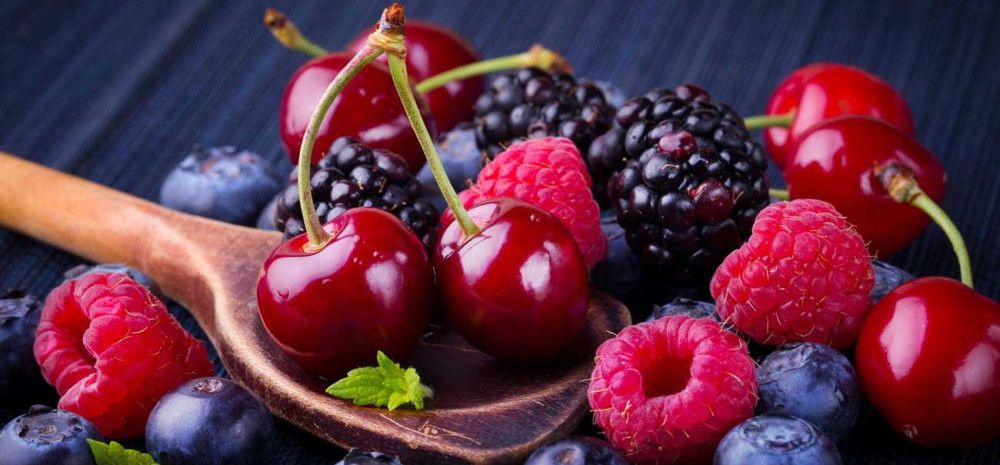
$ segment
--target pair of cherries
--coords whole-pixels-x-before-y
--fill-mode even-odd
[[[786,127],[769,127],[764,136],[775,162],[783,169],[791,198],[819,198],[829,201],[855,225],[875,253],[890,254],[906,246],[926,227],[930,218],[905,200],[925,195],[937,201],[944,195],[945,175],[940,162],[912,138],[914,127],[909,109],[900,94],[886,83],[861,70],[841,65],[823,64],[807,66],[791,74],[776,90],[766,110],[773,121],[783,117]],[[943,277],[924,277],[902,285],[878,302],[867,314],[856,346],[855,363],[865,395],[897,431],[916,443],[930,447],[972,447],[1000,440],[1000,304],[972,290],[967,260],[962,273],[966,284]],[[915,195],[905,195],[908,183],[919,188]],[[967,253],[959,240],[956,248],[961,260]],[[885,175],[897,170],[899,185]]]
[[[783,171],[791,198],[817,198],[831,203],[854,225],[869,244],[870,251],[877,256],[888,256],[904,248],[924,230],[931,220],[914,206],[895,202],[875,178],[876,169],[889,163],[899,163],[910,169],[926,195],[938,202],[943,198],[946,178],[943,167],[934,155],[913,139],[914,125],[911,113],[903,97],[891,86],[870,73],[848,66],[836,64],[813,64],[793,72],[775,90],[766,109],[769,118],[748,118],[749,127],[779,124],[767,128],[764,135],[770,155]]]
[[[280,347],[310,373],[327,377],[341,376],[347,370],[368,364],[378,350],[402,359],[417,345],[437,300],[449,321],[470,344],[502,360],[523,363],[548,362],[571,351],[583,326],[588,304],[587,265],[574,239],[558,218],[524,202],[503,198],[486,201],[464,210],[445,173],[410,88],[406,68],[400,56],[405,54],[402,7],[396,4],[386,10],[378,28],[326,87],[304,133],[299,153],[300,192],[307,233],[279,245],[265,261],[258,280],[257,297],[262,324]],[[384,52],[388,55],[388,69],[400,107],[457,219],[443,230],[431,259],[415,234],[392,215],[370,208],[353,209],[321,226],[313,210],[307,172],[325,113],[337,100],[338,86],[346,92],[366,74],[365,61]],[[342,111],[367,112],[368,106],[345,107],[348,99],[339,99]]]

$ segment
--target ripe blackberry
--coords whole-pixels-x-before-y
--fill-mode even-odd
[[[391,152],[380,149],[372,149],[352,138],[340,137],[332,143],[330,149],[312,169],[311,183],[316,212],[321,222],[325,224],[350,209],[358,207],[373,207],[392,213],[413,230],[428,248],[432,247],[439,221],[438,211],[429,200],[422,199],[423,187],[419,180],[411,174],[405,161]],[[296,171],[289,176],[289,185],[279,196],[274,220],[276,228],[288,238],[305,232],[298,192]]]
[[[604,180],[608,196],[626,233],[627,242],[643,263],[663,272],[666,277],[682,284],[698,284],[707,280],[726,255],[748,238],[757,213],[768,205],[767,157],[761,146],[750,137],[740,115],[724,104],[712,102],[706,91],[693,85],[684,85],[673,90],[656,90],[625,102],[617,113],[615,127],[594,141],[588,154],[588,164],[596,183]]]
[[[523,138],[539,138],[548,136],[565,137],[573,141],[582,154],[586,154],[592,141],[611,127],[614,115],[614,107],[610,105],[604,92],[591,81],[576,81],[572,75],[558,72],[549,73],[537,68],[524,68],[516,72],[497,76],[476,103],[476,140],[478,146],[490,160],[513,143]]]

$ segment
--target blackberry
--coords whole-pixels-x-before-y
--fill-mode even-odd
[[[603,182],[629,245],[644,263],[678,284],[704,284],[726,255],[748,238],[757,213],[768,204],[767,157],[760,145],[751,139],[740,115],[724,104],[713,102],[705,90],[693,85],[685,85],[672,90],[656,90],[625,102],[616,114],[616,126],[593,142],[588,157],[588,164],[596,182]]]
[[[321,222],[325,224],[350,209],[360,207],[369,207],[381,209],[391,213],[412,229],[429,250],[433,245],[439,221],[439,212],[431,202],[422,198],[424,190],[419,180],[410,173],[407,163],[403,159],[389,151],[371,148],[351,138],[342,137],[335,140],[326,154],[311,169],[311,185],[316,212]],[[296,170],[289,177],[288,187],[279,195],[274,219],[275,227],[288,238],[305,232],[298,193]]]
[[[559,72],[549,73],[537,68],[525,68],[512,73],[497,76],[476,103],[475,127],[477,144],[490,160],[510,145],[521,139],[557,136],[571,139],[582,154],[586,154],[592,140],[612,127],[614,115],[614,107],[610,105],[604,91],[592,81],[578,81],[571,75]]]

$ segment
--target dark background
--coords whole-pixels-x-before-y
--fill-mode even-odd
[[[994,299],[1000,297],[1000,52],[1000,2],[989,0],[958,2],[907,1],[618,1],[410,1],[405,3],[409,17],[435,20],[459,30],[487,57],[522,51],[537,41],[564,53],[582,76],[611,81],[633,96],[655,87],[694,81],[747,116],[761,112],[773,87],[789,72],[809,62],[834,61],[860,66],[888,80],[906,96],[914,113],[919,140],[944,160],[950,182],[944,205],[967,238],[980,291]],[[278,46],[260,23],[265,2],[192,0],[136,1],[87,0],[77,1],[1,0],[0,5],[0,149],[153,200],[165,175],[195,143],[214,145],[230,144],[254,150],[290,169],[277,134],[277,106],[287,79],[306,58]],[[904,444],[870,410],[840,447],[847,463],[970,464],[1000,463],[1000,446],[953,452],[926,452]],[[8,231],[0,230],[0,289],[16,286],[43,297],[79,259]],[[303,0],[272,2],[320,44],[335,50],[376,19],[384,2]],[[919,275],[957,276],[957,266],[944,235],[933,228],[891,261]],[[275,440],[283,446],[274,464],[333,464],[343,453],[286,425]],[[182,309],[172,308],[188,328],[198,330]],[[3,423],[16,413],[0,409]]]

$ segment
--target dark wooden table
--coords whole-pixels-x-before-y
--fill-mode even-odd
[[[487,56],[518,52],[537,41],[565,53],[582,76],[615,82],[631,94],[684,82],[698,83],[745,115],[759,113],[776,83],[793,69],[816,60],[855,64],[880,75],[902,91],[915,113],[919,139],[945,162],[951,183],[944,204],[969,242],[979,291],[995,299],[1000,297],[1000,27],[1000,4],[996,0],[962,1],[664,1],[411,1],[405,2],[409,16],[442,22],[460,31]],[[148,198],[155,198],[164,175],[196,143],[211,145],[231,144],[252,149],[289,168],[277,134],[277,109],[285,81],[305,58],[279,47],[260,23],[265,2],[193,0],[132,1],[4,0],[0,4],[0,149]],[[840,448],[849,464],[1000,464],[1000,445],[967,451],[928,452],[907,446],[869,409]],[[0,229],[0,288],[19,287],[43,297],[79,259],[15,234]],[[343,46],[358,30],[374,21],[385,3],[369,1],[292,0],[273,2],[318,42],[332,48]],[[945,235],[933,228],[891,261],[921,275],[958,275]],[[343,453],[285,424],[278,435],[279,455],[263,464],[334,464]],[[172,308],[186,327],[201,333],[182,308]],[[17,413],[0,407],[0,420],[5,421]],[[51,393],[39,395],[41,401],[53,402]]]

